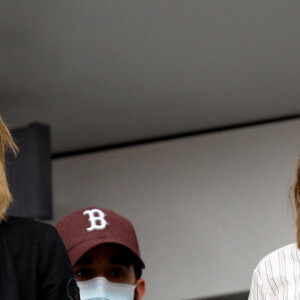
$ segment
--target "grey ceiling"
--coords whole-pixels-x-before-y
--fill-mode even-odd
[[[64,0],[58,1],[0,0],[0,111],[5,121],[12,127],[24,126],[34,121],[50,124],[52,133],[52,147],[54,153],[134,141],[267,119],[300,114],[300,1],[197,0],[144,1]]]

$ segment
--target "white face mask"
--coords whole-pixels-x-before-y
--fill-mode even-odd
[[[85,281],[77,282],[80,290],[80,294],[81,300],[134,300],[134,291],[136,286],[131,285],[127,284],[115,283],[109,281],[103,277],[96,277],[92,279]]]

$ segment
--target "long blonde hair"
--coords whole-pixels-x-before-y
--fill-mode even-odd
[[[15,154],[18,152],[18,148],[14,142],[8,129],[5,125],[0,115],[0,222],[5,219],[5,214],[8,208],[12,198],[10,193],[9,188],[6,177],[5,162],[5,153],[7,149],[11,149]]]

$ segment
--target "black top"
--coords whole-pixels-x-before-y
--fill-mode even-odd
[[[0,224],[0,298],[7,300],[75,300],[79,299],[79,295],[70,260],[60,237],[54,227],[48,224],[38,222],[22,218],[10,217]]]

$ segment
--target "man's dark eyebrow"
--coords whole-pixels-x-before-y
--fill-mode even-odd
[[[93,262],[92,258],[88,256],[83,256],[85,257],[80,258],[75,265],[75,266],[79,265],[83,265],[92,264]]]
[[[125,257],[110,257],[109,260],[110,263],[114,265],[122,265],[128,268],[131,264],[130,260]]]

